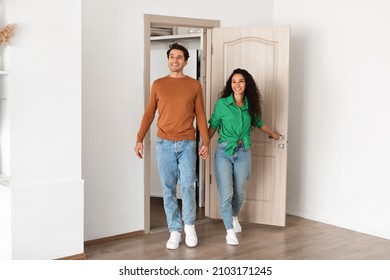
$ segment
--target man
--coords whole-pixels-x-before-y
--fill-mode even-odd
[[[184,46],[175,43],[170,45],[167,52],[169,75],[154,81],[151,90],[150,98],[144,113],[138,134],[134,151],[139,158],[143,158],[143,140],[153,121],[157,109],[158,111],[156,148],[157,152],[157,160],[162,187],[165,212],[170,233],[170,237],[166,244],[167,249],[177,249],[181,241],[182,218],[184,222],[185,242],[188,247],[195,247],[198,242],[194,224],[196,216],[196,199],[195,191],[196,169],[196,131],[193,124],[195,116],[203,142],[199,150],[199,154],[203,159],[207,158],[209,138],[201,85],[198,81],[184,74],[183,69],[188,64],[189,52]],[[179,208],[176,193],[177,182],[180,186],[182,194],[182,216]]]

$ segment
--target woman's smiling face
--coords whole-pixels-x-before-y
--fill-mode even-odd
[[[235,95],[244,95],[246,84],[246,82],[244,76],[241,74],[234,74],[232,78],[231,85],[232,88]]]

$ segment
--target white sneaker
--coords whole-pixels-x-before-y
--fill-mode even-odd
[[[242,228],[240,224],[237,216],[233,216],[233,228],[234,232],[238,233],[241,232],[242,232]]]
[[[232,245],[239,245],[239,242],[233,229],[228,229],[227,231],[226,240],[227,244]]]
[[[171,249],[177,249],[182,240],[181,237],[181,233],[177,231],[173,231],[170,233],[170,237],[166,244],[166,248]]]
[[[197,246],[198,240],[195,229],[195,225],[184,225],[184,231],[186,235],[185,240],[187,246],[189,247],[193,247]]]

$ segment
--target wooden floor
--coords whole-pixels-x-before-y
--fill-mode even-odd
[[[390,260],[390,240],[376,237],[329,225],[293,216],[287,216],[286,227],[282,228],[262,225],[242,223],[243,232],[237,235],[240,242],[240,246],[228,246],[225,241],[225,230],[221,220],[203,219],[198,219],[196,223],[196,229],[199,241],[198,246],[194,248],[187,247],[183,241],[177,250],[167,250],[165,244],[169,236],[168,230],[164,227],[153,229],[152,233],[144,236],[125,239],[85,247],[87,260],[171,260],[177,259],[196,260],[222,260],[226,259],[241,260],[254,260],[258,259],[275,260]]]

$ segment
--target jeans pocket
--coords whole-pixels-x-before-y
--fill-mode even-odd
[[[218,143],[217,147],[218,149],[225,150],[228,142],[221,142],[223,143]]]

